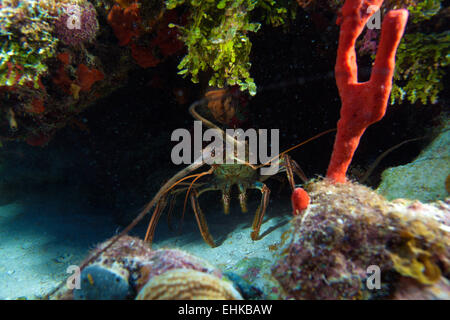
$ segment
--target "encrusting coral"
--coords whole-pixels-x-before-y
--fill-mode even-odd
[[[134,37],[138,37],[140,33],[139,26],[141,22],[141,18],[139,12],[139,7],[137,2],[125,8],[124,8],[117,4],[112,7],[108,15],[108,22],[113,29],[115,35],[119,42],[119,45],[122,46],[127,45]]]
[[[49,0],[31,1],[2,1],[0,7],[0,105],[0,125],[2,129],[1,140],[23,140],[33,146],[43,146],[49,141],[57,129],[61,128],[94,99],[100,97],[99,93],[90,91],[93,84],[104,77],[100,60],[88,51],[87,47],[93,44],[99,27],[96,10],[89,0]],[[4,112],[10,109],[15,113],[14,125],[7,125],[8,118]],[[71,63],[78,64],[75,68]],[[65,93],[60,95],[61,90]]]
[[[327,179],[310,183],[304,187],[311,198],[311,203],[306,211],[292,220],[291,242],[282,252],[278,261],[273,268],[273,274],[289,296],[298,299],[352,299],[389,298],[395,295],[397,283],[403,278],[411,278],[416,285],[437,285],[445,280],[442,275],[448,277],[450,270],[450,203],[439,202],[433,205],[404,200],[389,202],[369,188],[349,182],[342,184],[334,184]],[[365,283],[371,274],[367,272],[370,266],[376,266],[380,269],[381,283],[379,290],[370,290]]]
[[[95,101],[123,85],[127,78],[127,72],[138,67],[131,62],[133,58],[130,51],[109,43],[114,31],[109,26],[99,27],[99,23],[105,22],[113,1],[62,0],[31,1],[2,1],[0,7],[0,106],[0,140],[5,141],[24,141],[33,146],[45,146],[57,131],[67,124],[76,122],[78,115]],[[151,12],[152,5],[147,5],[146,15],[155,14],[155,23],[160,21],[159,11]],[[118,63],[112,56],[118,57],[122,63]],[[168,45],[161,40],[161,46]],[[101,38],[96,37],[101,34]]]
[[[23,85],[27,82],[31,82],[35,88],[39,87],[38,80],[48,72],[47,60],[55,56],[56,50],[59,42],[73,46],[92,41],[95,37],[99,27],[94,6],[88,0],[50,0],[38,1],[30,0],[28,1],[2,1],[0,8],[0,37],[2,41],[0,53],[1,60],[0,67],[0,86],[6,86]]]
[[[95,39],[99,26],[97,18],[97,13],[94,7],[88,0],[84,1],[80,1],[73,3],[60,4],[60,7],[63,13],[59,17],[55,24],[55,32],[59,40],[60,40],[65,44],[72,46],[78,46],[86,42],[90,42]]]

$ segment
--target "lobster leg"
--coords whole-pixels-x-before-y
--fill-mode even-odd
[[[231,195],[230,197],[231,188],[230,184],[226,184],[224,188],[222,190],[222,197],[223,209],[225,214],[228,215],[230,210],[230,205]]]
[[[266,185],[260,182],[255,182],[252,187],[253,189],[257,189],[261,191],[262,195],[260,204],[257,209],[255,215],[252,226],[252,231],[251,236],[252,240],[258,240],[260,228],[263,220],[264,215],[268,205],[269,200],[270,190]]]
[[[247,197],[246,186],[245,186],[242,184],[238,184],[239,192],[240,192],[239,197],[241,212],[246,213],[247,211]]]
[[[215,188],[206,188],[199,192],[195,190],[190,194],[191,202],[192,207],[195,214],[196,219],[203,239],[207,243],[212,247],[216,247],[216,245],[213,238],[210,233],[208,227],[205,217],[199,205],[199,203],[198,199],[201,194],[206,191],[213,190],[215,190]]]
[[[293,160],[289,157],[289,161],[291,162],[294,173],[304,182],[302,183],[307,183],[308,181],[308,179],[298,163],[297,162]]]
[[[281,157],[283,158],[282,159],[283,165],[286,170],[287,178],[292,189],[294,191],[295,187],[294,172],[305,184],[308,180],[302,169],[300,167],[295,161],[291,159],[291,157],[286,154]]]

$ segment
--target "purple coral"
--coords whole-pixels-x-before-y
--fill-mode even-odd
[[[64,43],[71,46],[77,46],[83,43],[92,41],[94,39],[99,28],[96,11],[94,7],[90,2],[86,1],[79,4],[65,4],[62,8],[62,13],[55,24],[55,31],[59,39]]]

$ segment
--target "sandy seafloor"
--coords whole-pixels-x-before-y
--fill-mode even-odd
[[[110,236],[114,224],[104,216],[93,217],[84,212],[76,209],[71,201],[66,201],[56,196],[49,200],[36,196],[17,200],[11,203],[0,206],[0,299],[12,299],[23,298],[32,299],[43,295],[56,286],[66,275],[66,269],[69,265],[79,263],[83,258],[88,250],[97,242]]]
[[[73,200],[53,193],[49,199],[35,195],[0,206],[0,299],[38,298],[49,292],[68,276],[66,270],[69,265],[77,265],[96,244],[105,240],[124,227],[116,224],[113,218],[103,214],[93,214],[78,208]],[[242,272],[242,261],[250,261],[260,265],[266,274],[270,273],[270,266],[275,260],[275,253],[281,242],[281,235],[289,228],[290,210],[289,199],[271,199],[261,230],[262,238],[255,242],[250,237],[252,219],[259,200],[259,193],[253,192],[250,197],[248,213],[242,213],[234,198],[229,215],[223,215],[219,193],[201,199],[200,204],[206,215],[211,233],[219,246],[215,248],[209,247],[201,237],[190,209],[186,213],[181,233],[169,230],[164,214],[159,223],[156,232],[154,248],[167,247],[177,247],[199,256],[220,267],[225,271]],[[267,281],[262,281],[262,271],[253,278],[254,284],[261,288],[267,285]],[[142,223],[132,234],[141,237],[145,234],[146,223]],[[178,218],[174,218],[175,223],[180,220],[178,211]]]

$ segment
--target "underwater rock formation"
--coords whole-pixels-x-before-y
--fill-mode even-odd
[[[423,204],[417,201],[399,200],[389,202],[369,188],[354,183],[334,184],[327,180],[308,183],[305,187],[311,199],[311,203],[306,211],[292,220],[291,241],[282,252],[279,259],[272,269],[273,274],[290,298],[299,299],[360,299],[393,298],[400,289],[405,292],[403,279],[410,279],[411,283],[410,288],[439,286],[449,276],[450,266],[450,203]],[[379,270],[379,289],[370,289],[370,283],[374,270]],[[450,292],[444,287],[444,295],[450,296]]]
[[[184,269],[195,270],[204,273],[213,275],[219,278],[222,278],[222,272],[208,262],[181,250],[175,249],[159,249],[153,251],[150,257],[141,263],[139,271],[140,273],[140,277],[136,282],[136,286],[138,290],[154,277],[173,269]]]
[[[104,68],[110,65],[104,53],[97,51],[94,42],[99,26],[96,16],[96,8],[87,0],[46,0],[44,1],[3,1],[0,10],[0,20],[2,25],[0,36],[2,40],[0,74],[0,140],[24,141],[33,146],[43,146],[49,141],[56,131],[72,121],[76,121],[75,116],[104,94],[112,90],[119,85],[112,86],[114,75],[106,74],[107,81],[101,81],[91,90],[80,93],[79,65],[84,65],[91,69],[95,69],[104,74]],[[117,72],[124,67],[116,66]]]
[[[57,48],[58,40],[52,33],[53,29],[52,20],[56,18],[58,13],[53,10],[48,10],[47,6],[52,1],[37,1],[33,0],[27,1],[11,1],[2,1],[0,8],[0,37],[1,41],[0,50],[0,86],[11,87],[17,84],[22,85],[26,83],[31,83],[34,87],[38,86],[39,77],[47,72],[48,68],[44,61],[54,56]]]
[[[73,298],[76,300],[120,300],[129,298],[132,294],[132,289],[129,280],[129,273],[124,269],[116,267],[109,269],[99,265],[91,265],[86,267],[81,274],[80,289],[73,291]]]
[[[178,16],[175,11],[165,14],[163,2],[148,2],[134,4],[141,20],[127,21],[132,25],[142,20],[142,25],[137,25],[136,34],[143,37],[136,40],[131,49],[110,41],[116,33],[115,25],[108,20],[109,15],[122,8],[113,0],[91,2],[87,0],[47,0],[39,1],[2,1],[0,7],[0,141],[24,141],[33,146],[45,146],[57,131],[67,125],[75,123],[82,130],[89,131],[76,117],[97,100],[126,84],[129,73],[140,68],[152,67],[183,48],[183,43],[177,39],[176,31],[168,29],[169,22],[177,22]]]
[[[447,120],[445,124],[441,127],[440,133],[429,146],[425,148],[415,160],[408,164],[386,169],[382,174],[382,180],[377,190],[381,194],[385,196],[389,200],[398,198],[417,199],[424,202],[443,200],[449,196],[449,191],[446,186],[446,182],[449,178],[450,174],[450,164],[449,160],[450,156],[450,120]]]
[[[226,280],[221,271],[206,261],[178,249],[163,249],[153,250],[149,248],[148,244],[138,238],[124,236],[83,269],[81,273],[81,288],[59,294],[58,298],[69,299],[132,299],[139,293],[138,299],[198,299],[202,298],[219,299],[242,299],[240,294],[230,281]],[[108,245],[109,240],[101,244],[89,254],[85,261],[87,261]],[[176,291],[182,287],[183,291]]]

